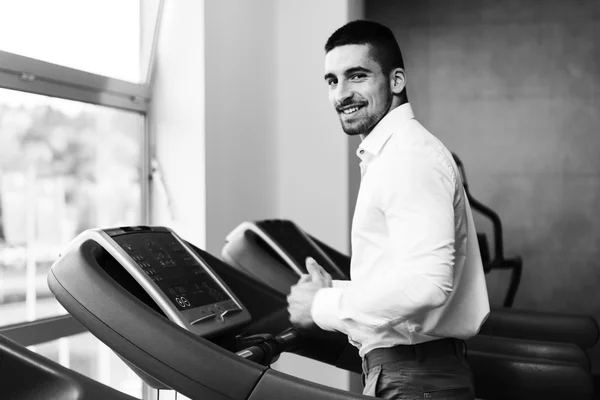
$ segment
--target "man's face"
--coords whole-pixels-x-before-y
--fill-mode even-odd
[[[325,80],[329,87],[329,99],[339,116],[343,130],[349,135],[368,134],[390,109],[393,98],[389,77],[384,74],[379,63],[370,56],[370,47],[366,45],[345,45],[334,48],[325,55]]]

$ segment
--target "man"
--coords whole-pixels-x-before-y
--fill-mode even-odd
[[[349,135],[360,135],[362,141],[358,149],[362,178],[352,225],[351,281],[335,281],[313,260],[307,260],[308,275],[302,276],[288,297],[290,320],[299,329],[318,328],[346,333],[350,342],[358,347],[363,362],[364,394],[389,399],[415,399],[419,398],[470,399],[474,397],[472,374],[466,359],[466,339],[475,335],[489,314],[489,303],[473,219],[456,164],[447,148],[415,119],[406,91],[406,76],[401,53],[393,34],[388,28],[370,21],[352,21],[334,32],[325,45],[325,80],[328,85],[330,100],[339,116],[343,130]]]

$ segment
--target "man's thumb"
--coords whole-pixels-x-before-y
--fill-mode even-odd
[[[319,267],[314,259],[310,257],[307,257],[306,261],[306,265],[307,271],[313,280],[323,279],[322,278],[322,276],[320,272]]]

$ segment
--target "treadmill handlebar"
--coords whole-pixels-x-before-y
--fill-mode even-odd
[[[268,366],[279,358],[280,354],[296,345],[301,334],[294,328],[289,328],[282,332],[276,336],[270,334],[238,335],[236,339],[238,347],[246,347],[236,353],[239,356],[253,361],[263,365]]]

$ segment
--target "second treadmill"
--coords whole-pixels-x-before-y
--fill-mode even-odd
[[[253,222],[243,222],[228,234],[221,256],[225,261],[257,277],[286,295],[291,285],[296,283],[300,274],[306,273],[305,262],[306,257],[311,256],[330,273],[333,279],[349,280],[350,257],[339,252],[304,231],[292,221],[272,219]],[[550,313],[504,308],[492,308],[491,313],[479,332],[484,335],[541,341],[571,343],[588,350],[597,343],[600,334],[597,322],[591,316]]]

